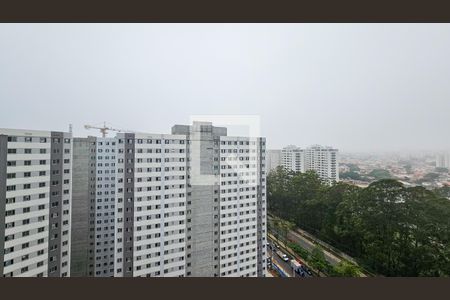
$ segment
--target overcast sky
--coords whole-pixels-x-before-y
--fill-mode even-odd
[[[68,124],[72,122],[75,135],[98,134],[83,129],[83,124],[98,124],[104,121],[117,127],[151,133],[170,133],[171,125],[188,123],[191,115],[211,114],[216,115],[258,115],[261,119],[261,133],[267,138],[268,148],[279,148],[288,144],[303,146],[314,144],[332,145],[344,151],[432,150],[450,148],[450,24],[0,24],[0,127],[68,131]]]

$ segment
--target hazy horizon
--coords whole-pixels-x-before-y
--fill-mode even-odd
[[[261,121],[261,134],[267,138],[268,149],[278,149],[290,144],[305,146],[316,144],[333,146],[344,152],[442,151],[450,148],[450,85],[447,81],[450,77],[450,24],[0,24],[0,99],[2,106],[1,128],[18,128],[67,131],[72,123],[75,136],[98,135],[98,131],[84,131],[83,124],[99,124],[103,122],[120,128],[153,133],[169,133],[174,124],[188,124],[191,115],[258,115]]]

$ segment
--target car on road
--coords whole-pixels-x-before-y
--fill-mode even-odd
[[[289,257],[284,253],[280,250],[277,250],[276,252],[279,257],[284,261],[287,262],[289,261]]]
[[[302,270],[308,274],[309,276],[313,276],[312,272],[305,266],[302,266]]]
[[[306,277],[306,273],[302,270],[304,269],[299,268],[301,269],[296,270],[296,273],[302,277]]]

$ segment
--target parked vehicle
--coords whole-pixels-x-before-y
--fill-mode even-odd
[[[298,272],[302,271],[302,266],[297,260],[293,259],[291,261],[290,259],[290,264],[293,269],[296,273],[301,274]]]
[[[307,273],[309,276],[313,276],[312,272],[305,266],[302,266],[303,271]]]
[[[276,252],[279,257],[284,261],[287,262],[289,261],[289,257],[285,254],[279,250],[276,251]]]

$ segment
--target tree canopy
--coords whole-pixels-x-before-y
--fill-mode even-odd
[[[369,176],[374,177],[376,179],[388,179],[392,177],[389,171],[384,169],[373,169],[369,174]]]
[[[279,167],[268,175],[268,210],[275,215],[294,223],[301,228],[354,257],[359,264],[372,271],[387,276],[450,276],[450,201],[442,195],[448,195],[448,189],[430,191],[422,187],[406,187],[396,180],[390,179],[383,179],[370,184],[366,189],[343,183],[336,183],[330,186],[322,182],[316,173],[312,172],[299,173],[291,172]]]

